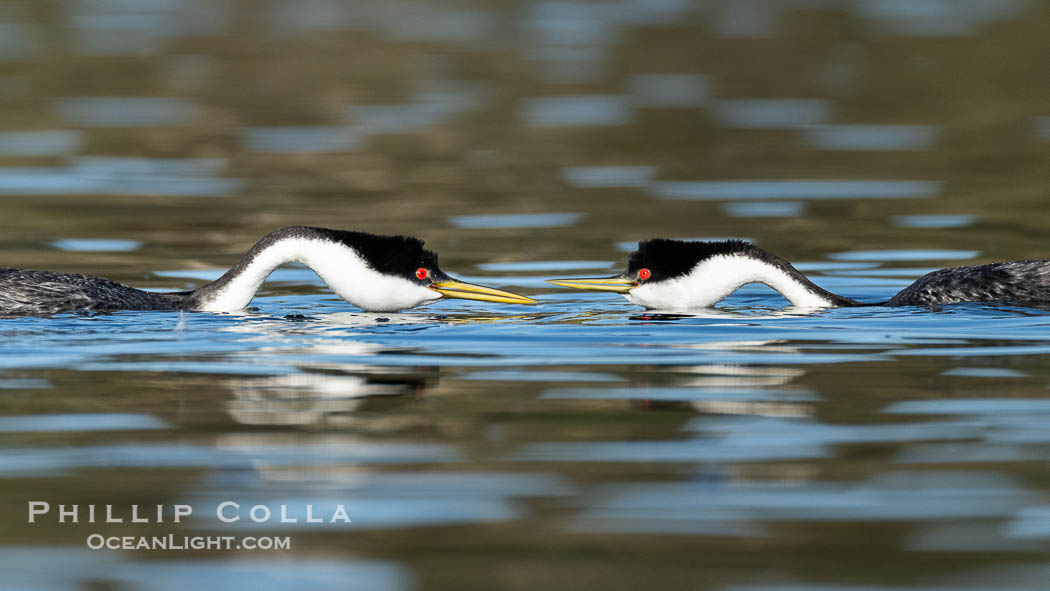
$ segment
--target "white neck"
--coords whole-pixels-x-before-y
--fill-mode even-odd
[[[800,307],[826,307],[836,305],[828,297],[814,290],[815,286],[801,282],[773,264],[752,257],[740,255],[717,255],[700,262],[689,274],[678,278],[640,285],[623,295],[633,303],[655,309],[676,310],[709,307],[724,299],[742,286],[751,283],[763,283],[778,291],[794,305]]]
[[[246,307],[267,277],[279,266],[291,262],[300,262],[310,267],[341,298],[363,309],[373,311],[394,311],[412,307],[442,297],[439,293],[406,279],[383,274],[374,270],[351,248],[341,243],[315,238],[294,237],[282,239],[267,246],[233,268],[216,282],[197,291],[204,292],[196,309],[207,311],[235,311]]]

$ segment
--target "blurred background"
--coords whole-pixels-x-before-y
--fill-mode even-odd
[[[747,290],[712,318],[651,319],[613,295],[558,292],[540,280],[551,275],[609,274],[641,238],[747,237],[794,262],[839,294],[882,300],[930,268],[1050,255],[1050,4],[1039,0],[460,0],[353,2],[330,0],[0,0],[0,265],[92,273],[150,289],[187,289],[213,278],[270,229],[301,224],[420,236],[452,274],[536,295],[546,306],[530,309],[444,302],[416,315],[359,315],[303,269],[280,269],[248,315],[116,314],[108,317],[5,320],[0,325],[0,568],[18,589],[303,588],[667,588],[745,590],[1045,589],[1050,533],[1047,324],[1039,313],[966,307],[945,314],[834,311],[818,317],[783,316],[769,291]],[[196,503],[202,513],[221,500],[327,506],[347,500],[354,527],[293,528],[294,551],[273,553],[123,553],[87,551],[81,541],[92,529],[23,523],[28,497],[67,503]],[[227,533],[205,515],[178,533]],[[157,526],[105,529],[112,534],[158,534]]]
[[[69,0],[0,3],[0,227],[4,264],[86,270],[129,278],[151,264],[226,265],[263,233],[282,225],[310,224],[420,235],[451,262],[611,257],[617,242],[655,236],[740,236],[753,238],[790,259],[849,248],[940,247],[964,243],[1001,259],[1045,255],[1050,144],[1050,55],[1047,5],[1035,0],[741,0],[737,1],[627,0],[604,2],[428,2]],[[67,238],[119,239],[133,254],[87,256],[45,244]]]

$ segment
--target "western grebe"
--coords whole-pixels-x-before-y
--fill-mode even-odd
[[[423,248],[423,241],[413,237],[376,235],[367,233],[297,226],[271,232],[252,246],[236,265],[215,281],[192,291],[175,293],[157,293],[140,290],[104,278],[40,270],[0,269],[0,316],[31,316],[83,311],[162,310],[235,311],[247,306],[263,282],[277,266],[290,262],[300,262],[311,268],[338,295],[349,303],[369,311],[397,311],[446,297],[507,303],[532,304],[537,302],[528,297],[458,281],[439,270],[437,254]]]
[[[1050,260],[1028,260],[943,269],[926,274],[888,300],[877,303],[863,303],[831,293],[812,282],[787,261],[753,244],[737,240],[705,242],[655,239],[639,242],[638,249],[629,256],[627,270],[612,277],[547,280],[556,285],[579,289],[620,293],[633,303],[652,309],[681,310],[709,307],[722,300],[745,284],[762,282],[776,290],[797,307],[865,306],[930,306],[966,302],[982,302],[1044,306],[1050,304]]]

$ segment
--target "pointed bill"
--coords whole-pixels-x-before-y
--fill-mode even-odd
[[[445,297],[503,303],[520,304],[537,304],[536,300],[528,297],[479,285],[459,281],[451,278],[430,284],[429,288],[440,293]]]
[[[606,291],[618,293],[627,293],[639,284],[635,281],[618,275],[616,276],[601,278],[583,278],[565,279],[547,280],[547,282],[559,286],[591,291]]]

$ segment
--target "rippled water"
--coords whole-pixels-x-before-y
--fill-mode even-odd
[[[0,265],[92,273],[155,290],[182,290],[213,280],[260,236],[279,226],[301,224],[419,235],[456,277],[530,294],[540,306],[510,306],[452,300],[397,314],[366,314],[332,295],[312,272],[298,265],[279,269],[243,314],[125,313],[0,320],[0,565],[5,589],[581,589],[844,590],[1045,589],[1050,547],[1050,317],[1042,310],[972,304],[941,308],[795,310],[767,287],[748,286],[712,310],[680,316],[646,312],[615,295],[555,289],[544,278],[612,274],[638,239],[746,237],[788,258],[828,290],[864,301],[883,301],[930,269],[998,260],[1047,257],[1050,91],[1046,84],[1048,7],[1032,0],[721,2],[654,0],[349,4],[325,0],[255,4],[80,1],[0,4]],[[116,551],[87,548],[92,533],[110,536],[291,536],[288,550]],[[58,523],[59,504],[116,508],[192,505],[194,515],[179,523]],[[224,524],[214,510],[224,500],[241,504],[242,521]],[[329,518],[343,504],[351,521],[307,523],[306,506]],[[52,514],[28,524],[28,502],[49,501]],[[256,504],[297,521],[248,519]]]

